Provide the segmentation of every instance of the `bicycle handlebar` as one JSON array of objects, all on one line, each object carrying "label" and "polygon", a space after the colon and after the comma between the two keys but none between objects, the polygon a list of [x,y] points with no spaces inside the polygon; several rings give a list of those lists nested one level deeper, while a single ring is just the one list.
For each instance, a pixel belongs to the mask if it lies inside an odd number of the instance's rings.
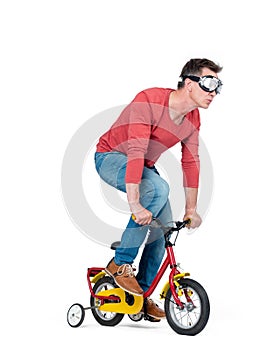
[{"label": "bicycle handlebar", "polygon": [[153,218],[153,219],[149,226],[157,228],[161,228],[165,234],[166,233],[169,232],[169,233],[173,232],[178,231],[184,228],[188,225],[191,224],[191,219],[189,219],[182,221],[177,221],[173,222],[175,225],[175,227],[171,226],[164,226],[159,219],[155,218]]},{"label": "bicycle handlebar", "polygon": [[[163,225],[161,221],[157,218],[153,217],[153,218],[149,226],[153,228],[160,228],[162,229],[164,233],[178,231],[185,227],[186,226],[191,224],[191,220],[189,217],[187,220],[181,221],[177,221],[173,222],[176,226],[177,227],[165,226]],[[135,216],[136,215],[132,214],[132,218],[135,222]]]}]

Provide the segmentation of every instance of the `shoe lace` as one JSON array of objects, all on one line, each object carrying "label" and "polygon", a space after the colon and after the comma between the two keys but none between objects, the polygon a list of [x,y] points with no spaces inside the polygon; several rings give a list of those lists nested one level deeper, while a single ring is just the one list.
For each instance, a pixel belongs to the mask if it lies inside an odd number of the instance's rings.
[{"label": "shoe lace", "polygon": [[149,298],[147,300],[147,304],[150,305],[152,305],[156,307],[157,308],[159,308],[158,304],[156,302],[155,303],[153,299]]},{"label": "shoe lace", "polygon": [[119,267],[117,271],[117,275],[123,275],[124,273],[130,277],[134,277],[134,274],[132,266],[129,264],[124,264]]}]

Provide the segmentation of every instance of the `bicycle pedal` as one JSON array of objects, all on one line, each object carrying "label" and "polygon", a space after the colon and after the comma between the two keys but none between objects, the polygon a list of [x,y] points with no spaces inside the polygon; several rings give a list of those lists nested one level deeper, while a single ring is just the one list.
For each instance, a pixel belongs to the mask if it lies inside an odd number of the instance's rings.
[{"label": "bicycle pedal", "polygon": [[144,320],[146,320],[150,322],[159,322],[162,320],[157,318],[156,318],[149,315],[145,315],[147,316],[144,316]]}]

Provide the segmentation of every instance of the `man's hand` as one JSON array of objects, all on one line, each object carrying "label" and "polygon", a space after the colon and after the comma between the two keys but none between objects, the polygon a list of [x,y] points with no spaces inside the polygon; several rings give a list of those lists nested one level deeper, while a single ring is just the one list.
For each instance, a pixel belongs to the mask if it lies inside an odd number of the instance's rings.
[{"label": "man's hand", "polygon": [[191,219],[191,224],[186,226],[188,229],[193,228],[199,227],[202,221],[201,217],[197,214],[196,209],[197,203],[198,189],[196,188],[189,188],[185,187],[186,204],[185,211],[184,220]]},{"label": "man's hand", "polygon": [[140,209],[138,210],[132,210],[133,215],[132,217],[137,224],[142,225],[147,225],[151,223],[152,219],[152,213],[146,209],[144,208],[140,205]]},{"label": "man's hand", "polygon": [[142,225],[147,225],[151,223],[152,219],[152,213],[146,209],[140,204],[139,199],[139,186],[140,185],[136,184],[127,183],[126,186],[127,197],[130,209],[133,214],[135,218],[134,220],[137,224]]},{"label": "man's hand", "polygon": [[196,211],[192,211],[194,212],[186,212],[184,216],[183,220],[191,219],[191,223],[188,225],[185,226],[189,229],[199,227],[201,225],[202,221],[201,217],[198,215]]}]

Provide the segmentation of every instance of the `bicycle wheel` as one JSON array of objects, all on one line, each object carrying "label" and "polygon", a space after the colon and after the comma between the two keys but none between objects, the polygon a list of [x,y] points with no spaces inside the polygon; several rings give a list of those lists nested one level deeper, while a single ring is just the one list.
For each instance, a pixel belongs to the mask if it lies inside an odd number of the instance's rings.
[{"label": "bicycle wheel", "polygon": [[210,306],[207,294],[203,287],[197,282],[191,279],[180,279],[178,281],[180,285],[177,290],[181,301],[184,305],[184,309],[180,309],[175,302],[170,287],[167,293],[165,301],[165,310],[168,323],[175,332],[184,335],[195,335],[201,332],[207,324],[210,312]]},{"label": "bicycle wheel", "polygon": [[141,321],[143,319],[144,315],[142,313],[138,313],[136,314],[128,314],[128,316],[132,321],[137,322]]},{"label": "bicycle wheel", "polygon": [[[92,312],[94,317],[99,324],[106,326],[114,326],[120,323],[124,316],[124,314],[117,313],[111,312],[103,311],[99,309],[100,303],[99,299],[95,298],[91,295],[90,303]],[[101,291],[110,290],[117,287],[111,277],[105,276],[97,281],[94,286],[93,290],[95,294],[99,293]]]},{"label": "bicycle wheel", "polygon": [[67,321],[70,326],[76,328],[74,327],[79,327],[82,323],[84,319],[85,315],[85,311],[82,305],[77,303],[75,304],[73,304],[69,309],[67,313]]}]

